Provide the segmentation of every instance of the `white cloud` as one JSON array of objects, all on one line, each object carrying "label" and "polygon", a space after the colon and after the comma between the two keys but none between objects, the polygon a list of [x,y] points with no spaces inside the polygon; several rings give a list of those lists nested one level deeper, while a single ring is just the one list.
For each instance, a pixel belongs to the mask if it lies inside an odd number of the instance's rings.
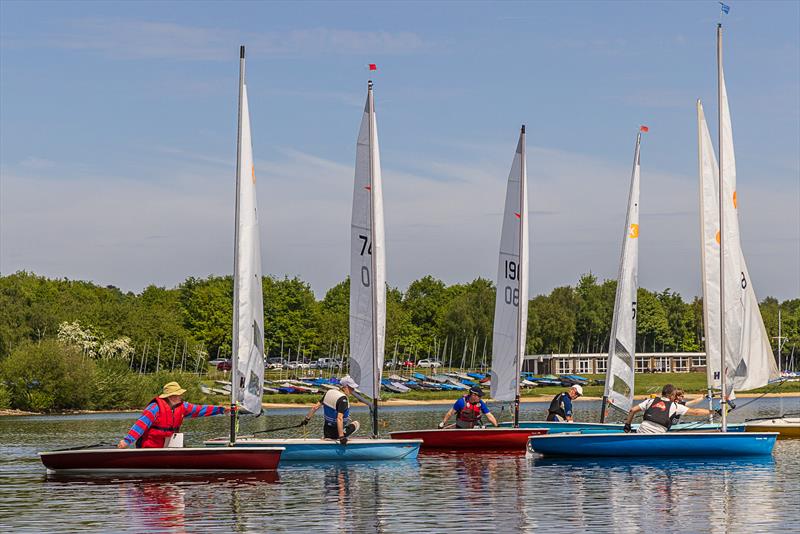
[{"label": "white cloud", "polygon": [[[171,286],[190,276],[227,273],[231,270],[233,199],[230,176],[233,164],[221,158],[167,149],[161,151],[163,174],[146,183],[126,177],[81,174],[62,181],[55,170],[3,172],[2,240],[0,258],[2,273],[25,269],[50,276],[88,279],[137,291],[150,282]],[[388,166],[383,168],[389,284],[403,288],[412,280],[430,273],[450,283],[495,276],[501,212],[513,147],[485,147],[455,161],[443,158],[415,163],[428,173],[402,172]],[[576,153],[528,146],[532,248],[532,293],[543,293],[558,285],[574,284],[580,274],[591,271],[602,279],[615,277],[630,171],[626,163],[615,164]],[[319,296],[346,276],[349,263],[349,233],[353,172],[352,166],[286,147],[273,158],[256,160],[264,269],[268,274],[298,276],[310,282]],[[654,290],[670,287],[687,296],[700,292],[696,179],[647,168],[643,169],[640,259],[640,285]],[[758,296],[791,297],[799,292],[800,233],[795,190],[763,190],[741,183],[743,243]]]},{"label": "white cloud", "polygon": [[416,53],[430,48],[431,44],[412,32],[364,31],[318,27],[283,31],[247,32],[222,28],[192,26],[169,22],[116,18],[93,17],[63,21],[63,30],[33,39],[28,36],[12,35],[4,37],[4,46],[43,46],[66,49],[97,51],[114,58],[133,59],[230,60],[232,50],[245,43],[249,50],[260,55],[291,57],[313,55],[338,55],[355,54],[390,55]]}]

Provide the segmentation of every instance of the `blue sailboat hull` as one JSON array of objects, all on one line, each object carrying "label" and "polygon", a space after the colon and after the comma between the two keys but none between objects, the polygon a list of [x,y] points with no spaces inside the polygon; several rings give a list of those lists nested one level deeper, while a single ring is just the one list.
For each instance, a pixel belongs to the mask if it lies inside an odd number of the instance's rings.
[{"label": "blue sailboat hull", "polygon": [[528,440],[528,451],[546,456],[571,457],[651,457],[734,456],[771,455],[778,433],[722,433],[718,432],[688,433],[676,432],[661,434],[620,434],[614,433],[592,434],[564,434],[533,436]]},{"label": "blue sailboat hull", "polygon": [[[281,456],[281,465],[296,462],[318,462],[322,463],[409,460],[417,458],[422,440],[360,439],[350,439],[346,445],[341,445],[337,441],[324,439],[266,439],[250,437],[237,438],[236,447],[265,447],[267,443],[281,443],[285,450]],[[205,446],[227,446],[227,442],[224,437],[204,442]]]},{"label": "blue sailboat hull", "polygon": [[[538,428],[547,429],[549,435],[567,432],[596,433],[620,433],[624,431],[622,424],[610,423],[568,422],[533,421],[519,421],[519,428]],[[700,421],[680,423],[672,426],[670,432],[683,431],[719,431],[720,425],[716,423],[708,423]],[[745,432],[745,424],[728,424],[728,432]],[[509,427],[513,426],[513,422],[501,422],[500,427]],[[633,425],[634,430],[639,425]]]}]

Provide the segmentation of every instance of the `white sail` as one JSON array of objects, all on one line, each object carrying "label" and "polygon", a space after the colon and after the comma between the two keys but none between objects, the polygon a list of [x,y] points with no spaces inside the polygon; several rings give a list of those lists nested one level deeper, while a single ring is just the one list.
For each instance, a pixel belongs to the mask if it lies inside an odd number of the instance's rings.
[{"label": "white sail", "polygon": [[749,390],[764,386],[771,380],[780,377],[759,308],[758,303],[747,268],[741,246],[738,216],[738,201],[736,187],[736,170],[730,113],[723,71],[720,64],[720,112],[721,164],[724,197],[727,203],[722,211],[724,219],[724,282],[722,286],[725,292],[723,316],[725,323],[725,358],[728,389]]},{"label": "white sail", "polygon": [[264,326],[261,258],[256,191],[256,179],[253,160],[247,90],[243,84],[242,89],[240,129],[239,164],[237,171],[237,194],[233,321],[234,389],[234,400],[245,412],[261,414],[264,370]]},{"label": "white sail", "polygon": [[633,400],[635,363],[636,321],[638,278],[639,199],[640,175],[640,153],[641,133],[638,133],[636,142],[633,169],[629,191],[627,215],[624,230],[611,333],[604,395],[613,406],[625,412],[630,410]]},{"label": "white sail", "polygon": [[508,179],[500,245],[492,349],[491,395],[494,400],[506,402],[513,401],[518,394],[521,369],[525,352],[528,306],[528,277],[529,265],[527,209],[527,175],[525,155],[525,131],[523,126]]},{"label": "white sail", "polygon": [[706,355],[707,383],[712,389],[721,389],[720,324],[720,305],[719,234],[718,167],[710,134],[701,102],[697,100],[698,129],[698,144],[700,187],[701,245],[701,256],[703,295],[704,331]]},{"label": "white sail", "polygon": [[372,88],[370,83],[365,109],[358,136],[351,225],[350,312],[350,373],[362,392],[374,399],[379,398],[381,377],[384,355],[386,305],[385,284],[385,254],[382,191],[378,139]]}]

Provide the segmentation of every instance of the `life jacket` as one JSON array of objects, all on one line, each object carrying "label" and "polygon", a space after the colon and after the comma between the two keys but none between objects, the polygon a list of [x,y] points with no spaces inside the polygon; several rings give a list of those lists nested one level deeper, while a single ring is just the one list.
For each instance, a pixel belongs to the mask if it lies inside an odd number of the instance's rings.
[{"label": "life jacket", "polygon": [[183,401],[173,409],[166,400],[156,396],[151,402],[155,402],[159,409],[156,419],[137,441],[137,447],[146,448],[160,448],[164,447],[165,440],[179,430],[186,413]]},{"label": "life jacket", "polygon": [[[329,390],[324,396],[322,400],[325,424],[332,425],[336,425],[338,414],[336,407],[338,401],[343,397],[347,398],[344,393],[338,390]],[[348,407],[343,414],[344,419],[343,424],[346,426],[349,422],[350,411],[348,403]]]},{"label": "life jacket", "polygon": [[[670,418],[670,426],[678,424],[681,417],[677,412]],[[685,405],[685,402],[680,402],[679,404]]]},{"label": "life jacket", "polygon": [[673,402],[663,398],[656,398],[644,412],[643,416],[643,420],[657,424],[664,427],[668,430],[672,424],[672,419],[670,415],[671,409]]},{"label": "life jacket", "polygon": [[459,428],[472,428],[480,422],[482,414],[480,401],[474,404],[470,403],[468,399],[470,395],[466,395],[463,399],[465,403],[465,407],[457,413],[456,420],[456,426]]},{"label": "life jacket", "polygon": [[558,416],[562,418],[562,420],[566,420],[567,417],[564,404],[562,400],[562,396],[568,394],[563,392],[556,395],[553,399],[548,409],[548,420],[552,421],[557,419],[553,416]]}]

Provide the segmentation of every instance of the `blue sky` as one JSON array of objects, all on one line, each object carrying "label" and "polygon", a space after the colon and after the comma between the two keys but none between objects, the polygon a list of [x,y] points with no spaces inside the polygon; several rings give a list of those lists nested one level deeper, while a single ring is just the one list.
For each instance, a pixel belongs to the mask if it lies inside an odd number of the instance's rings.
[{"label": "blue sky", "polygon": [[[239,44],[248,46],[247,74],[259,192],[265,272],[306,278],[319,296],[347,275],[350,206],[355,143],[371,62],[380,66],[374,75],[384,181],[389,284],[402,287],[428,272],[450,283],[494,276],[506,179],[521,122],[527,123],[532,246],[532,293],[548,292],[590,270],[600,278],[615,277],[635,134],[640,123],[650,126],[642,147],[640,285],[653,289],[672,288],[687,296],[700,293],[695,98],[702,98],[710,124],[716,124],[715,25],[720,15],[717,2],[349,3],[1,2],[0,15],[0,273],[23,269],[50,276],[86,279],[137,291],[150,282],[171,287],[189,276],[229,273],[231,265]],[[796,298],[800,288],[800,2],[730,2],[731,12],[725,19],[725,68],[733,119],[743,246],[758,297]]]}]

